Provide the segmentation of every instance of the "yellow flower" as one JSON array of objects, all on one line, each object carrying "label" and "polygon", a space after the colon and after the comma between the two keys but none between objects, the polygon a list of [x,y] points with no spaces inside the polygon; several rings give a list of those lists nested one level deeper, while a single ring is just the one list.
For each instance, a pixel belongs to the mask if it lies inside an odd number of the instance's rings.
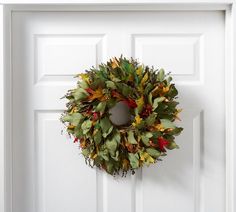
[{"label": "yellow flower", "polygon": [[135,121],[131,124],[134,126],[136,126],[140,124],[142,120],[143,119],[139,117],[141,116],[137,115],[135,117]]},{"label": "yellow flower", "polygon": [[163,131],[165,130],[163,126],[161,125],[163,124],[158,124],[154,126],[155,129],[162,132]]},{"label": "yellow flower", "polygon": [[78,74],[78,76],[80,76],[82,80],[83,80],[89,83],[89,78],[88,74],[82,73],[83,74]]},{"label": "yellow flower", "polygon": [[153,163],[156,161],[146,152],[144,152],[140,154],[140,160],[149,163],[147,164]]}]

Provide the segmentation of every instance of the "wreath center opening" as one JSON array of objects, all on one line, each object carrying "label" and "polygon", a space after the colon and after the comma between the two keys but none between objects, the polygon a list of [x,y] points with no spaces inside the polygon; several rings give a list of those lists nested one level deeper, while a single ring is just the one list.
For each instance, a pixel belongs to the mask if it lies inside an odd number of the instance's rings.
[{"label": "wreath center opening", "polygon": [[129,107],[123,102],[118,102],[113,107],[109,109],[110,117],[109,117],[111,122],[115,125],[120,126],[125,125],[131,122],[132,118],[131,114],[130,113]]}]

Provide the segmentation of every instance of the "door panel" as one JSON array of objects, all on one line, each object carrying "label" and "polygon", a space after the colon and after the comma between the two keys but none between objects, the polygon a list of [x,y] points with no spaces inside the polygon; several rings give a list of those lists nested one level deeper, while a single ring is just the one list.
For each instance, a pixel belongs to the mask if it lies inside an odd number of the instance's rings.
[{"label": "door panel", "polygon": [[[169,11],[163,12],[145,11],[121,12],[13,12],[12,17],[13,123],[13,212],[83,212],[121,212],[153,212],[159,210],[164,212],[181,211],[196,212],[201,210],[219,212],[225,211],[225,174],[224,105],[224,13],[220,11],[216,12],[180,12]],[[95,66],[113,56],[122,55],[135,57],[146,64],[164,68],[172,73],[179,91],[181,107],[184,109],[181,115],[182,122],[177,123],[184,127],[184,133],[176,139],[181,149],[168,152],[168,156],[155,165],[139,170],[136,175],[123,178],[118,177],[114,178],[98,170],[89,168],[85,163],[77,147],[65,133],[60,133],[64,126],[59,122],[60,114],[65,108],[65,100],[60,100],[67,90],[76,85],[74,75],[93,65]]]}]

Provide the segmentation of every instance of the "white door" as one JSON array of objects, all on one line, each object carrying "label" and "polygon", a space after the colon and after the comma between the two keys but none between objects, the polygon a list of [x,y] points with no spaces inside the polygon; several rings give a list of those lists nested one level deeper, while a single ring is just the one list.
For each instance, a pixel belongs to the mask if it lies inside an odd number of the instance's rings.
[{"label": "white door", "polygon": [[[189,12],[183,11],[141,11],[59,12],[26,12],[22,11],[12,13],[12,51],[13,95],[13,196],[12,200],[13,212],[164,212],[197,212],[201,211],[210,212],[223,212],[225,208],[225,181],[224,98],[224,13],[220,11]],[[61,113],[65,107],[65,100],[60,100],[67,90],[75,86],[74,75],[113,56],[133,56],[146,64],[164,68],[173,74],[180,96],[180,105],[183,109],[180,125],[184,127],[184,133],[176,139],[181,149],[168,152],[168,156],[164,158],[162,162],[139,171],[135,175],[124,178],[118,177],[114,178],[102,172],[87,166],[79,152],[77,145],[72,142],[65,133],[61,134],[63,127],[59,120]]]}]

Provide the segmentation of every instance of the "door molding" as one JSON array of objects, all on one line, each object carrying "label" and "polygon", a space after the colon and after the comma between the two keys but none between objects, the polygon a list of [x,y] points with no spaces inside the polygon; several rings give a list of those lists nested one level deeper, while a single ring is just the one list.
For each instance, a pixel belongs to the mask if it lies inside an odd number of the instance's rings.
[{"label": "door molding", "polygon": [[46,5],[44,0],[37,0],[37,4],[28,4],[31,0],[10,0],[7,5],[5,0],[3,0],[0,6],[0,212],[12,212],[12,164],[11,138],[12,134],[12,107],[11,60],[11,16],[14,11],[123,11],[127,10],[138,11],[174,10],[179,11],[184,10],[188,11],[195,10],[202,11],[207,10],[216,11],[221,10],[225,12],[225,142],[225,154],[226,174],[225,197],[226,207],[224,212],[232,212],[236,211],[236,134],[235,130],[236,128],[236,6],[234,1],[213,0],[209,1],[188,1],[188,3],[183,3],[183,1],[169,1],[159,0],[149,3],[144,0],[136,0],[136,4],[129,1],[125,3],[121,0],[116,1],[114,4],[107,4],[106,1],[98,1],[92,0],[88,3],[79,0],[75,1],[68,1],[58,0]]}]

